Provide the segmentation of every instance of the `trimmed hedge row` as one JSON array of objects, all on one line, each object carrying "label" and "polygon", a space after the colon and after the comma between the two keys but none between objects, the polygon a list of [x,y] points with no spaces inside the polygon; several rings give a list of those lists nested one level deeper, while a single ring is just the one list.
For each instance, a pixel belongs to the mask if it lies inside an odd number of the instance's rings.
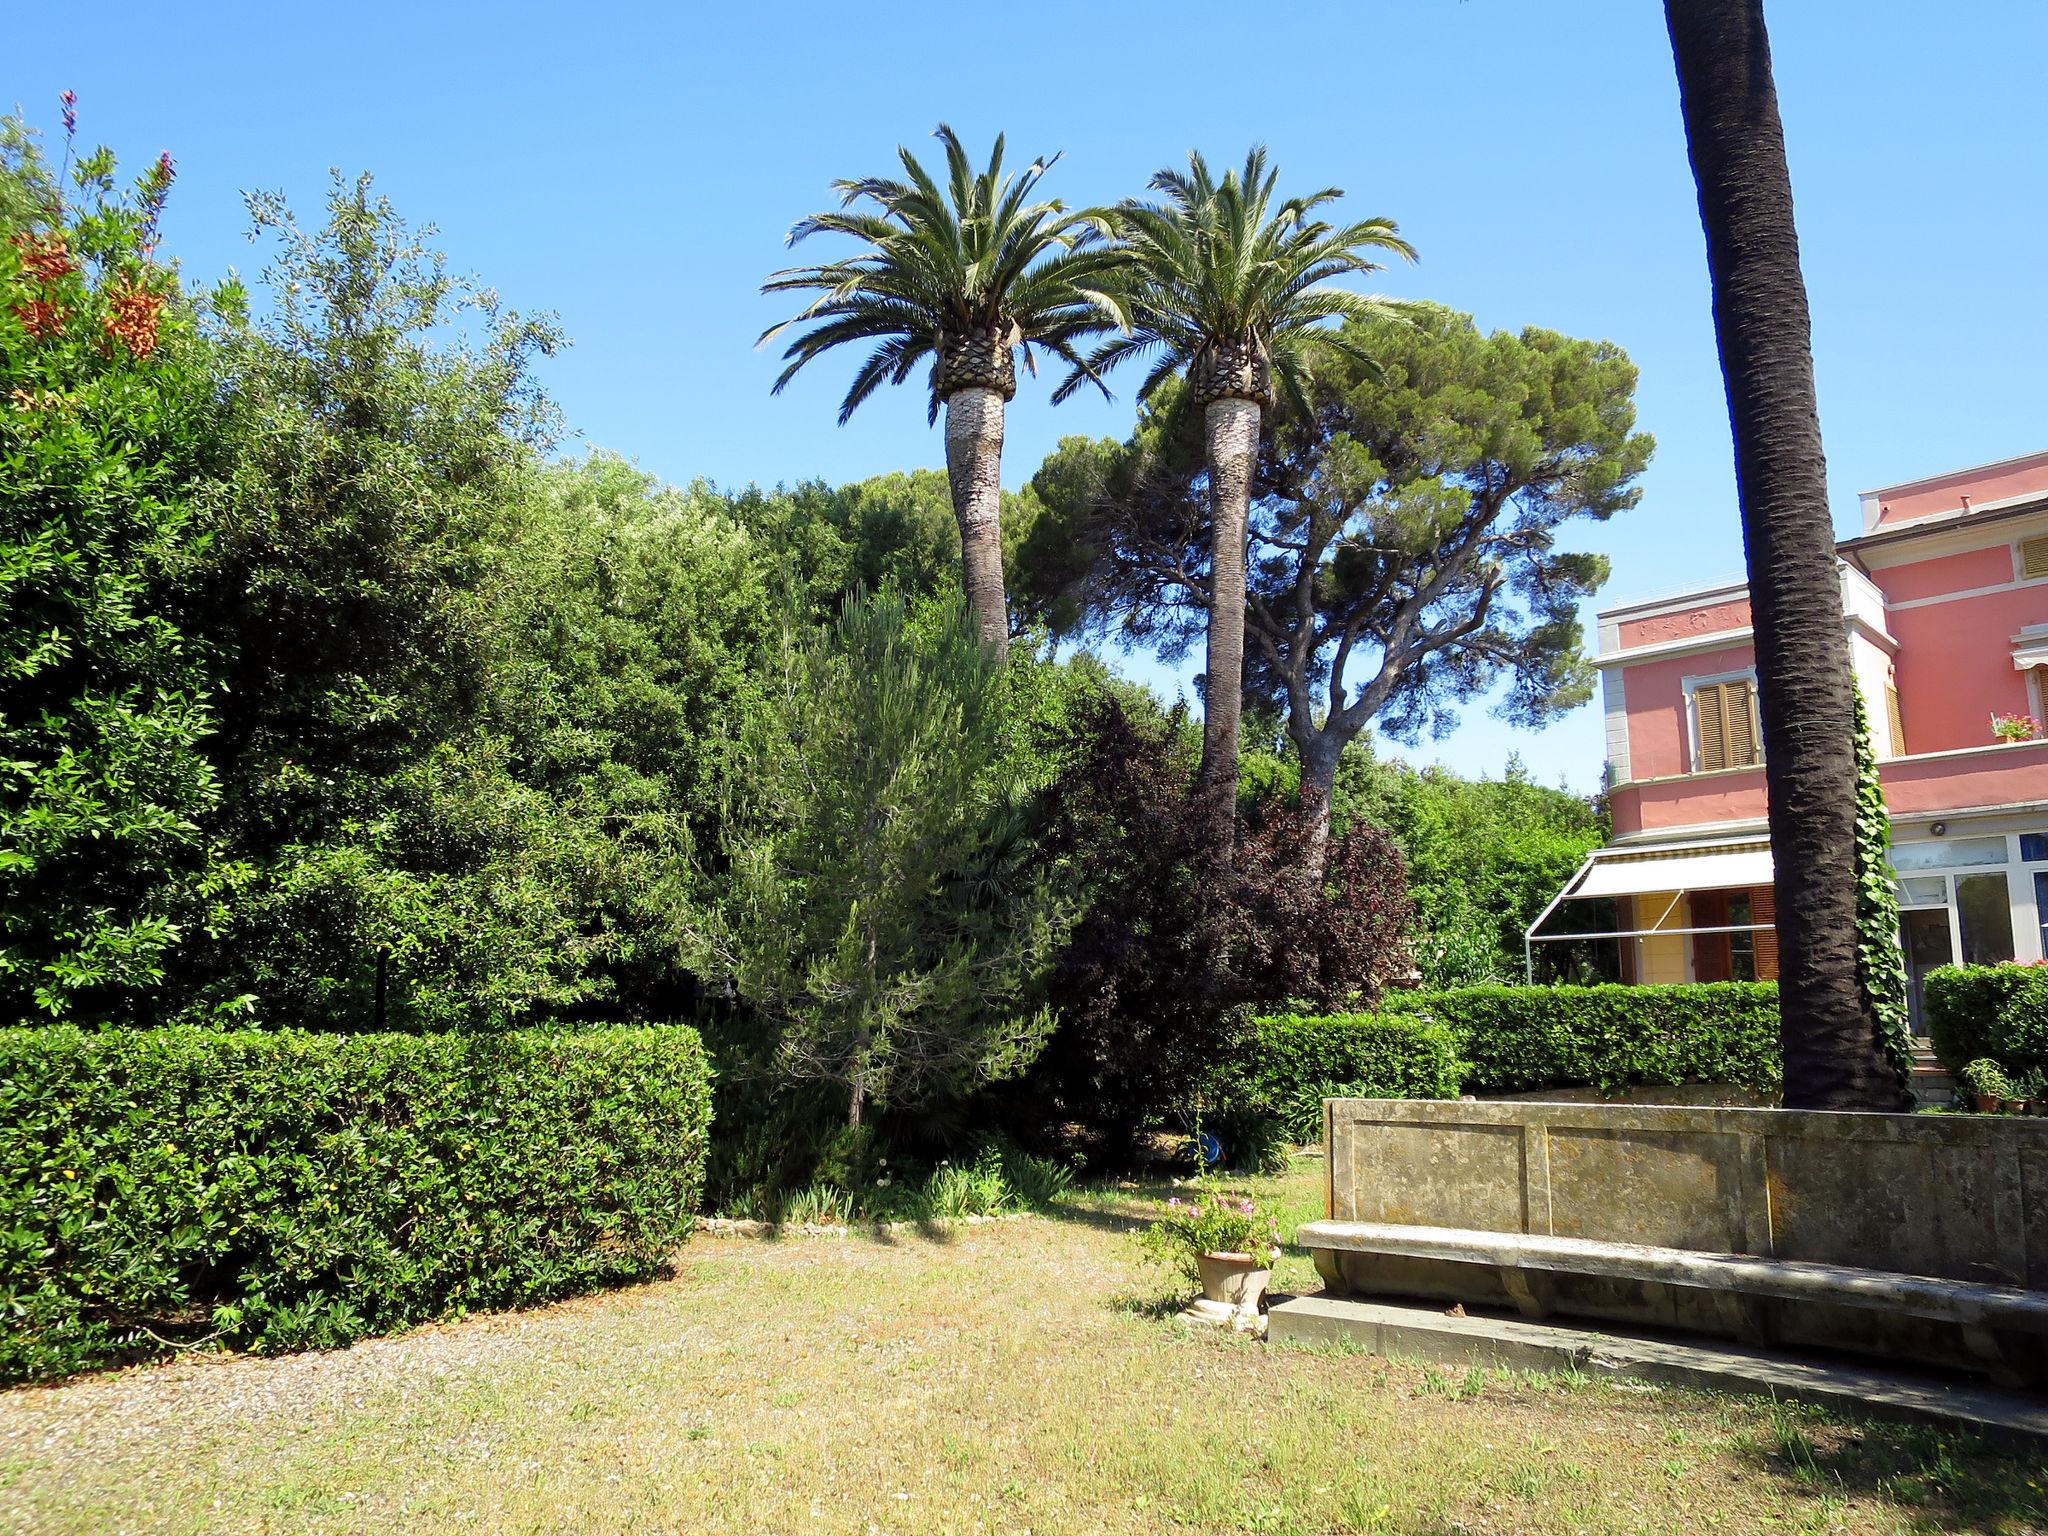
[{"label": "trimmed hedge row", "polygon": [[2001,1014],[2035,972],[2030,966],[2004,965],[1943,966],[1928,973],[1924,981],[1924,1007],[1929,1036],[1936,1056],[1950,1073],[1958,1073],[1967,1063],[1984,1057],[2001,1058],[1998,1039]]},{"label": "trimmed hedge row", "polygon": [[1671,986],[1491,987],[1387,995],[1377,1014],[1271,1016],[1257,1019],[1251,1059],[1233,1064],[1216,1088],[1217,1107],[1225,1114],[1272,1117],[1297,1142],[1319,1137],[1323,1097],[1453,1098],[1459,1094],[1584,1086],[1613,1094],[1635,1085],[1724,1084],[1770,1093],[1782,1085],[1777,988],[1771,983],[1714,983]]},{"label": "trimmed hedge row", "polygon": [[1655,986],[1503,986],[1387,995],[1381,1013],[1431,1019],[1453,1032],[1471,1069],[1464,1086],[1470,1092],[1511,1092],[1550,1087],[1589,1086],[1611,1094],[1637,1084],[1720,1083],[1768,1093],[1783,1083],[1776,984],[1729,982]]},{"label": "trimmed hedge row", "polygon": [[56,1027],[0,1030],[0,1380],[40,1379],[211,1338],[257,1352],[329,1346],[467,1309],[524,1304],[652,1275],[687,1231],[701,1193],[710,1115],[710,1068],[696,1033],[681,1027],[353,1036],[170,1028],[96,1033]]},{"label": "trimmed hedge row", "polygon": [[1309,1016],[1289,1014],[1255,1019],[1255,1051],[1233,1069],[1220,1097],[1234,1110],[1275,1117],[1292,1140],[1319,1140],[1324,1097],[1384,1097],[1446,1099],[1457,1096],[1465,1066],[1459,1059],[1458,1042],[1450,1031],[1424,1019],[1368,1014]]}]

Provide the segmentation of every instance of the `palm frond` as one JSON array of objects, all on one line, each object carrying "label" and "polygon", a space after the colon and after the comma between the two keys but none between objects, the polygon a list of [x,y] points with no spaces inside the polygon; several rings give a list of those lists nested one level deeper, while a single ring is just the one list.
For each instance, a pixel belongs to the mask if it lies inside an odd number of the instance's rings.
[{"label": "palm frond", "polygon": [[943,181],[906,148],[898,147],[903,180],[875,177],[836,180],[841,209],[809,215],[790,229],[790,244],[822,234],[842,234],[863,248],[841,259],[772,273],[762,291],[814,294],[804,310],[762,333],[762,343],[804,326],[783,354],[789,361],[773,388],[779,391],[804,364],[834,347],[856,340],[885,339],[856,374],[841,419],[885,382],[901,382],[907,373],[900,346],[929,356],[947,335],[1006,334],[1078,364],[1077,342],[1125,326],[1129,319],[1113,276],[1128,260],[1114,239],[1115,219],[1107,209],[1069,212],[1060,201],[1040,198],[1036,189],[1061,155],[1041,156],[1019,171],[1004,170],[1005,141],[998,135],[985,166],[978,173],[958,135],[943,122],[935,131],[944,155]]}]

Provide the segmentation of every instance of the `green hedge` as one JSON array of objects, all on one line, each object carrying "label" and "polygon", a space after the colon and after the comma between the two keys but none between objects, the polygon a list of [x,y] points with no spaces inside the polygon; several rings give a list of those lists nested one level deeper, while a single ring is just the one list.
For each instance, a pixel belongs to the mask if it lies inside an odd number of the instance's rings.
[{"label": "green hedge", "polygon": [[157,1029],[93,1033],[57,1027],[0,1030],[0,1378],[26,1380],[160,1352],[175,1342],[212,1339],[257,1352],[329,1346],[467,1309],[515,1305],[650,1276],[687,1231],[701,1193],[710,1111],[708,1065],[695,1031],[679,1027],[421,1036]]},{"label": "green hedge", "polygon": [[2011,990],[1999,1013],[1993,1039],[1993,1055],[2010,1072],[2021,1074],[2048,1074],[2048,969],[2033,967],[2011,967],[2021,971],[2024,982]]},{"label": "green hedge", "polygon": [[1444,1099],[1458,1095],[1463,1068],[1452,1033],[1426,1020],[1365,1014],[1323,1016],[1283,1015],[1257,1019],[1251,1059],[1235,1064],[1220,1097],[1231,1109],[1275,1116],[1295,1141],[1314,1141],[1321,1137],[1321,1102],[1326,1097],[1381,1097]]},{"label": "green hedge", "polygon": [[1452,1030],[1471,1069],[1465,1085],[1467,1092],[1512,1092],[1551,1087],[1589,1086],[1611,1094],[1637,1084],[1721,1083],[1762,1092],[1776,1091],[1783,1081],[1776,984],[1731,982],[1661,986],[1491,987],[1388,995],[1381,1012],[1428,1018]]},{"label": "green hedge", "polygon": [[1924,981],[1924,1008],[1931,1044],[1942,1065],[1955,1074],[1971,1061],[2000,1055],[1995,1046],[1999,1015],[2032,973],[2028,966],[2005,965],[1945,966],[1929,972]]}]

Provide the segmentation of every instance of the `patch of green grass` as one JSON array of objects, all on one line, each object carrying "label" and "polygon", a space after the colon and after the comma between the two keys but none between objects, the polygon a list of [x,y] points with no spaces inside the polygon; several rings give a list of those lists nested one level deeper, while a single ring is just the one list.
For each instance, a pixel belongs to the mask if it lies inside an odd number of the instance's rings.
[{"label": "patch of green grass", "polygon": [[[672,1280],[526,1313],[482,1318],[328,1356],[196,1361],[0,1398],[0,1528],[66,1536],[126,1528],[183,1536],[496,1532],[925,1532],[1374,1532],[1394,1536],[1486,1531],[1532,1536],[1819,1531],[1887,1536],[1938,1530],[2017,1534],[2048,1527],[2036,1460],[1963,1438],[1695,1392],[1622,1390],[1599,1378],[1422,1367],[1342,1349],[1279,1349],[1179,1323],[1124,1235],[1168,1188],[1066,1190],[1043,1217],[925,1233],[855,1234],[843,1243],[694,1239]],[[1287,1209],[1313,1209],[1320,1170],[1312,1163],[1281,1179],[1231,1183]]]}]

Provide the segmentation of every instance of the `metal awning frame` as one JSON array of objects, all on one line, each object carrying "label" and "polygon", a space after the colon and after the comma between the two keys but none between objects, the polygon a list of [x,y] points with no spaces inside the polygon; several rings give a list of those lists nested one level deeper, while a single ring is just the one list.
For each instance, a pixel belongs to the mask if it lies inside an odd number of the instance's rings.
[{"label": "metal awning frame", "polygon": [[[1605,850],[1597,850],[1587,856],[1579,868],[1525,931],[1525,970],[1528,981],[1533,984],[1534,974],[1533,956],[1535,943],[1581,940],[1638,938],[1652,936],[1684,936],[1775,931],[1775,923],[1763,923],[1675,928],[1655,926],[1602,932],[1541,935],[1536,931],[1567,899],[1573,899],[1577,888]],[[1693,888],[1682,886],[1673,891],[1671,900],[1655,922],[1660,923],[1674,911],[1680,899],[1692,893]],[[1698,852],[1699,848],[1688,848],[1683,852]]]}]

